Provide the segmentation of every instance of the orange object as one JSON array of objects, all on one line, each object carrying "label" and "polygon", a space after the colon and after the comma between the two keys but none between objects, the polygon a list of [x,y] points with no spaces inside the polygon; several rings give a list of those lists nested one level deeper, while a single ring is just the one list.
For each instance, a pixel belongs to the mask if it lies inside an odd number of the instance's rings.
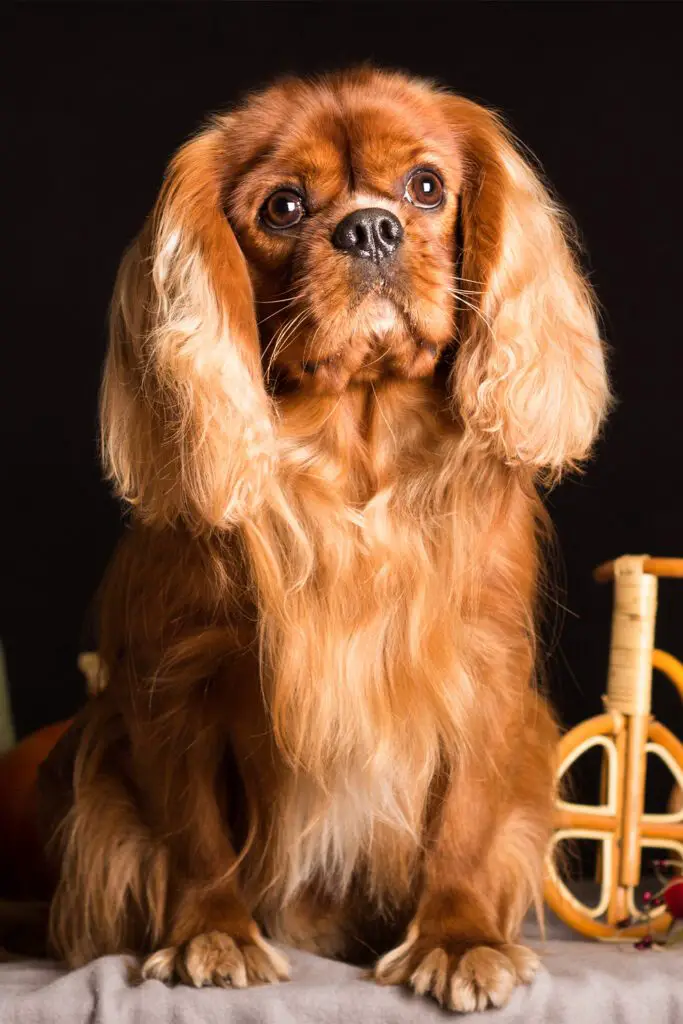
[{"label": "orange object", "polygon": [[7,899],[35,899],[43,896],[49,884],[37,822],[37,798],[36,785],[39,767],[71,723],[70,720],[47,726],[26,738],[11,750],[0,756],[0,894]]},{"label": "orange object", "polygon": [[[556,800],[555,831],[550,851],[545,892],[546,901],[560,918],[586,936],[609,940],[638,938],[647,932],[647,924],[618,927],[628,917],[638,918],[634,892],[641,881],[641,852],[644,847],[668,849],[683,862],[683,807],[664,814],[647,814],[644,807],[645,779],[648,755],[659,757],[670,771],[679,787],[683,787],[683,744],[651,714],[652,669],[657,669],[671,680],[683,700],[683,662],[654,647],[658,576],[683,577],[683,560],[628,555],[598,567],[594,576],[600,582],[614,579],[614,604],[607,693],[604,698],[605,713],[583,722],[560,739],[558,774],[559,781],[588,749],[602,747],[603,761],[601,803],[595,807]],[[590,839],[599,843],[598,876],[601,897],[594,908],[582,903],[561,878],[555,855],[560,840]],[[654,911],[664,928],[671,922],[665,905]]]}]

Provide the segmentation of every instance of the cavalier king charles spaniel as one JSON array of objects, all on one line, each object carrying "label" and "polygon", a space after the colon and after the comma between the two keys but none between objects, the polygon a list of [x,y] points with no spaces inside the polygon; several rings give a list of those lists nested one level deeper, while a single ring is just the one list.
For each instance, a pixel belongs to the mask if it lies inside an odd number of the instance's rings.
[{"label": "cavalier king charles spaniel", "polygon": [[537,971],[538,956],[517,941],[529,905],[539,905],[554,796],[555,723],[535,683],[540,553],[548,521],[536,491],[587,457],[608,403],[608,385],[592,295],[575,259],[567,220],[496,115],[469,100],[399,74],[363,69],[310,80],[286,79],[212,121],[174,155],[153,211],[122,263],[115,289],[101,396],[102,448],[107,471],[130,510],[129,525],[102,587],[99,641],[109,685],[83,710],[52,847],[58,878],[50,925],[52,949],[72,966],[125,950],[140,956],[142,977],[236,987],[287,978],[288,964],[270,939],[331,957],[373,959],[376,982],[407,985],[457,1012],[501,1005]]}]

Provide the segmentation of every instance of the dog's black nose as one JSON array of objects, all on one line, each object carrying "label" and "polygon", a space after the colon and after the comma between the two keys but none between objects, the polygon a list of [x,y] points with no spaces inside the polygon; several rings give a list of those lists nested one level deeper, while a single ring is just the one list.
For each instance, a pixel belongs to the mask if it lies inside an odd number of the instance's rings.
[{"label": "dog's black nose", "polygon": [[368,208],[354,211],[342,219],[335,229],[331,239],[335,248],[360,258],[369,259],[376,263],[393,256],[400,244],[403,236],[403,228],[397,217],[388,210],[380,208]]}]

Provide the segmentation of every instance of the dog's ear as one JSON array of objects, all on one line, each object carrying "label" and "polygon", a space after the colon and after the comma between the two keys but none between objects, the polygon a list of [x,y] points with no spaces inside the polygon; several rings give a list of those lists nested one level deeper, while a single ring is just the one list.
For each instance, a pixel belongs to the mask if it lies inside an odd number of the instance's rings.
[{"label": "dog's ear", "polygon": [[575,260],[568,222],[528,163],[522,158],[497,116],[463,98],[447,97],[447,115],[464,154],[464,183],[460,200],[461,267],[463,300],[460,315],[459,348],[451,380],[453,402],[471,440],[512,464],[526,464],[553,479],[588,455],[609,401],[604,352],[597,325],[592,293]]},{"label": "dog's ear", "polygon": [[170,523],[182,518],[194,530],[228,527],[249,513],[259,502],[272,465],[273,429],[270,404],[263,385],[253,296],[246,262],[224,212],[223,184],[229,160],[229,119],[223,119],[186,144],[171,161],[158,201],[138,239],[123,258],[113,296],[109,345],[101,392],[101,434],[105,467],[121,495],[145,521]]}]

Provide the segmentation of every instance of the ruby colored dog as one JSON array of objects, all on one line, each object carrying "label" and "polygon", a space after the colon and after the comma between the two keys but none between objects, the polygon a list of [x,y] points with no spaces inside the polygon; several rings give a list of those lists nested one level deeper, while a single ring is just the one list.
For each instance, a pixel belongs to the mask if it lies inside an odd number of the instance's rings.
[{"label": "ruby colored dog", "polygon": [[56,837],[59,881],[51,912],[51,944],[72,966],[123,949],[140,954],[143,977],[240,987],[287,977],[287,962],[269,939],[340,958],[374,954],[377,982],[407,984],[456,1011],[500,1005],[537,970],[537,956],[517,942],[523,915],[540,896],[554,790],[555,726],[534,682],[537,595],[545,517],[535,486],[555,480],[588,456],[607,404],[607,382],[591,293],[573,255],[566,220],[497,117],[474,103],[404,76],[365,69],[310,81],[285,80],[210,123],[173,158],[155,208],[123,262],[115,289],[101,403],[104,460],[131,520],[102,590],[100,648],[110,683],[83,713],[69,804]]}]

